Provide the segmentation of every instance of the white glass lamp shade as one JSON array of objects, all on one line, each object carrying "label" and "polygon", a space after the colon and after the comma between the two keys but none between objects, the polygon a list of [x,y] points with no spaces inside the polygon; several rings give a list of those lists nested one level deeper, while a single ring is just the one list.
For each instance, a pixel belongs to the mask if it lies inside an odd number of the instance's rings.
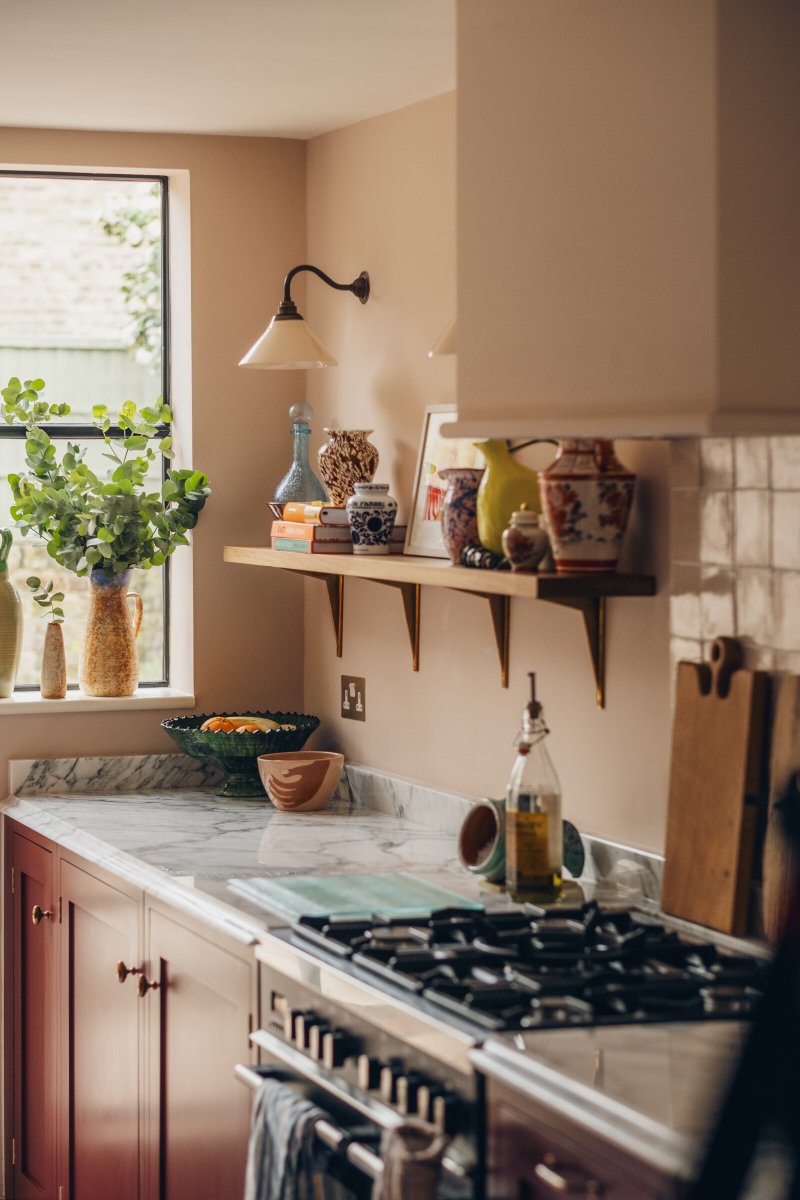
[{"label": "white glass lamp shade", "polygon": [[456,354],[456,321],[454,318],[444,330],[428,352],[428,357],[435,357]]},{"label": "white glass lamp shade", "polygon": [[337,361],[330,352],[312,333],[303,318],[283,319],[273,317],[267,329],[240,362],[238,366],[268,369],[305,369],[337,365]]}]

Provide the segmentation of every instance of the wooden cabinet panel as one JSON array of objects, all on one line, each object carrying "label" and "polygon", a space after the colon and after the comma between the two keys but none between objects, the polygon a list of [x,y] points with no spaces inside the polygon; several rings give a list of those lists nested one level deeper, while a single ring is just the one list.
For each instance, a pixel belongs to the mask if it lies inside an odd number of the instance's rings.
[{"label": "wooden cabinet panel", "polygon": [[139,1200],[140,1052],[141,1005],[134,974],[120,984],[115,966],[120,961],[131,967],[139,965],[142,902],[138,893],[113,886],[69,861],[62,861],[61,989],[62,1135],[61,1179],[67,1181],[64,1200]]},{"label": "wooden cabinet panel", "polygon": [[161,985],[146,996],[148,1058],[149,1200],[193,1200],[204,1195],[219,1200],[240,1200],[243,1190],[251,1098],[232,1073],[235,1063],[250,1059],[249,1035],[254,1004],[255,971],[252,951],[244,947],[239,955],[232,944],[224,947],[204,930],[202,935],[162,910],[148,909],[148,977]]},{"label": "wooden cabinet panel", "polygon": [[55,946],[54,927],[57,917],[54,893],[53,853],[10,828],[7,845],[8,879],[13,879],[11,895],[7,897],[11,926],[10,940],[11,1088],[13,1155],[12,1173],[15,1200],[55,1200],[56,1094]]},{"label": "wooden cabinet panel", "polygon": [[581,1135],[580,1131],[556,1129],[552,1123],[558,1119],[551,1113],[548,1120],[536,1106],[527,1107],[527,1099],[491,1082],[487,1091],[488,1111],[487,1147],[488,1157],[487,1197],[491,1200],[550,1200],[557,1195],[601,1196],[606,1200],[672,1200],[679,1195],[678,1187],[617,1153],[606,1143]]}]

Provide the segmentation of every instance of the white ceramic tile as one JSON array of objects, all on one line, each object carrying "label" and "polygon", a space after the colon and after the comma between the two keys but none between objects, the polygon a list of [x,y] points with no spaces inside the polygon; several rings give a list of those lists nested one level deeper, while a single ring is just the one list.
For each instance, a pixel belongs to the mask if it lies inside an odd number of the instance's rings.
[{"label": "white ceramic tile", "polygon": [[721,636],[733,636],[735,629],[734,578],[731,571],[703,568],[701,573],[702,587],[700,600],[701,618],[701,635],[703,639],[714,638]]},{"label": "white ceramic tile", "polygon": [[701,494],[697,489],[672,491],[670,497],[670,521],[671,555],[673,562],[694,563],[699,562],[700,538],[700,512]]},{"label": "white ceramic tile", "polygon": [[671,582],[670,613],[670,632],[673,637],[699,639],[701,635],[700,593],[701,589],[701,575],[699,566],[679,564],[672,567]]},{"label": "white ceramic tile", "polygon": [[776,666],[775,660],[780,652],[767,649],[745,640],[744,644],[744,658],[743,665],[747,670],[771,672]]},{"label": "white ceramic tile", "polygon": [[772,512],[772,565],[776,568],[795,570],[800,569],[800,492],[784,492],[776,491],[771,494]]},{"label": "white ceramic tile", "polygon": [[769,444],[767,438],[735,438],[734,444],[735,486],[739,488],[768,488],[770,483],[769,466]]},{"label": "white ceramic tile", "polygon": [[745,489],[734,492],[735,530],[735,561],[738,566],[769,566],[771,559],[770,519],[770,493],[766,490]]},{"label": "white ceramic tile", "polygon": [[732,560],[732,493],[724,491],[702,493],[700,515],[700,561],[704,564],[730,565]]},{"label": "white ceramic tile", "polygon": [[728,489],[733,487],[734,478],[733,471],[733,441],[729,438],[705,438],[700,441],[700,464],[701,486],[705,488],[719,488]]},{"label": "white ceramic tile", "polygon": [[800,573],[779,571],[774,573],[774,601],[775,627],[773,641],[774,648],[791,651],[800,650]]},{"label": "white ceramic tile", "polygon": [[746,568],[736,571],[736,637],[748,638],[761,645],[770,645],[773,637],[773,573],[767,569]]},{"label": "white ceramic tile", "polygon": [[775,651],[773,654],[773,668],[778,671],[800,675],[800,650],[796,651]]},{"label": "white ceramic tile", "polygon": [[774,437],[770,439],[771,475],[771,484],[774,489],[800,489],[800,437],[794,436]]},{"label": "white ceramic tile", "polygon": [[670,482],[672,487],[681,488],[697,488],[700,484],[700,440],[692,438],[675,439],[670,442]]}]

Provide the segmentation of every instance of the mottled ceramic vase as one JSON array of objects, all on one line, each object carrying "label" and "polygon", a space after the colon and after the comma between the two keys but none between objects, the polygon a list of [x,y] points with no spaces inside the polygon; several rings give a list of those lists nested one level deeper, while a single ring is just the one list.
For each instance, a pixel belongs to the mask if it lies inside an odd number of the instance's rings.
[{"label": "mottled ceramic vase", "polygon": [[[87,696],[111,697],[129,696],[135,693],[138,683],[138,658],[136,640],[142,620],[143,605],[139,593],[128,592],[132,571],[128,570],[113,577],[96,568],[89,576],[89,608],[79,668],[79,682],[81,691]],[[132,620],[128,604],[129,599],[134,602],[134,615]]]},{"label": "mottled ceramic vase", "polygon": [[330,441],[318,451],[318,462],[320,473],[330,495],[331,503],[340,506],[345,505],[349,497],[354,495],[356,483],[367,483],[373,480],[379,461],[378,449],[367,440],[373,430],[354,430],[324,429]]},{"label": "mottled ceramic vase", "polygon": [[388,495],[388,484],[358,483],[355,487],[355,494],[348,499],[346,506],[353,543],[353,552],[357,554],[371,555],[388,554],[391,534],[397,513],[397,501]]},{"label": "mottled ceramic vase", "polygon": [[576,572],[606,572],[615,570],[632,503],[635,475],[621,465],[615,455],[612,441],[604,439],[574,439],[561,442],[555,461],[539,475],[540,488],[557,570]]},{"label": "mottled ceramic vase", "polygon": [[62,626],[60,622],[49,622],[46,626],[41,665],[40,688],[43,699],[64,699],[67,691],[67,681],[65,653]]},{"label": "mottled ceramic vase", "polygon": [[12,532],[3,528],[0,532],[0,698],[10,697],[13,693],[17,670],[20,659],[23,623],[21,606],[18,594],[8,575],[7,558],[12,542]]},{"label": "mottled ceramic vase", "polygon": [[443,543],[452,562],[457,565],[463,547],[479,542],[477,519],[477,493],[484,472],[483,468],[447,468],[439,471],[439,475],[446,481],[447,487],[441,512],[441,527]]}]

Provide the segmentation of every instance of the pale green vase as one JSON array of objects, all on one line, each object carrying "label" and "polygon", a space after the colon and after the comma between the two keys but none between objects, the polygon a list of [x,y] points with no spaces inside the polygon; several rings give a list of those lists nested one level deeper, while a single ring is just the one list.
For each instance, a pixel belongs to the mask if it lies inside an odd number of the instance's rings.
[{"label": "pale green vase", "polygon": [[530,511],[541,514],[541,507],[537,473],[514,460],[505,440],[493,439],[475,444],[482,452],[486,461],[486,467],[477,495],[477,514],[478,534],[481,544],[501,556],[503,552],[502,541],[502,532],[509,524],[512,513],[525,503]]},{"label": "pale green vase", "polygon": [[0,698],[10,697],[13,693],[17,670],[20,658],[22,635],[22,611],[18,594],[8,575],[7,560],[12,541],[11,531],[3,528],[0,532]]}]

